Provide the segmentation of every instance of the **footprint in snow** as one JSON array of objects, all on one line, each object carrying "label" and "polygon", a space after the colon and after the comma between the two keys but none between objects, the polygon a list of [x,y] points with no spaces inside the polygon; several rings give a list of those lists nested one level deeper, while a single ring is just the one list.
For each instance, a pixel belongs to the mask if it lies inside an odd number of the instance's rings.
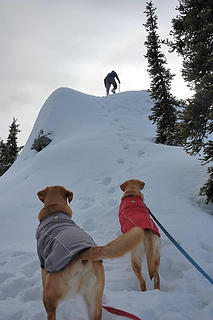
[{"label": "footprint in snow", "polygon": [[210,253],[212,253],[213,252],[213,248],[212,245],[209,245],[205,243],[201,243],[201,248]]},{"label": "footprint in snow", "polygon": [[124,150],[128,150],[129,149],[129,145],[127,143],[123,143],[122,146],[122,147]]},{"label": "footprint in snow", "polygon": [[102,181],[102,185],[106,186],[110,184],[112,180],[112,178],[110,177],[105,177]]},{"label": "footprint in snow", "polygon": [[81,197],[79,198],[80,204],[80,209],[87,209],[93,206],[94,204],[94,199],[93,199],[89,197]]},{"label": "footprint in snow", "polygon": [[124,131],[122,130],[126,130],[126,127],[122,125],[119,127],[119,130]]},{"label": "footprint in snow", "polygon": [[127,170],[127,171],[129,174],[133,174],[134,170],[134,168],[133,167],[129,167]]},{"label": "footprint in snow", "polygon": [[125,160],[121,158],[120,158],[116,160],[118,164],[124,164],[125,162]]},{"label": "footprint in snow", "polygon": [[138,150],[138,155],[139,157],[145,154],[145,152],[141,150]]}]

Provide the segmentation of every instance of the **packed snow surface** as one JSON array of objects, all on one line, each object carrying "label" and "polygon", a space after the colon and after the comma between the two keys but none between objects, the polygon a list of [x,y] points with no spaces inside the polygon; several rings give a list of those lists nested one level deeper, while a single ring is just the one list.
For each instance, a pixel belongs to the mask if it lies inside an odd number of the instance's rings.
[{"label": "packed snow surface", "polygon": [[[49,97],[42,108],[26,145],[15,163],[0,179],[0,320],[38,320],[45,319],[45,313],[42,301],[40,268],[36,250],[35,232],[38,224],[37,216],[42,204],[37,197],[37,192],[49,185],[63,185],[75,194],[71,204],[74,221],[88,232],[99,245],[106,244],[121,233],[118,218],[118,209],[122,193],[119,187],[122,182],[130,178],[142,179],[146,184],[143,190],[146,204],[171,234],[209,275],[213,278],[213,225],[212,206],[205,206],[198,195],[200,187],[206,179],[206,168],[200,166],[199,160],[186,154],[182,148],[154,144],[155,128],[148,119],[153,102],[146,91],[126,92],[106,97],[97,97],[88,95],[66,88],[60,88]],[[103,304],[122,309],[134,314],[144,320],[213,320],[213,287],[177,250],[161,231],[162,246],[160,270],[161,290],[153,290],[153,283],[149,280],[146,263],[142,266],[148,288],[147,292],[141,292],[138,281],[132,271],[128,253],[124,258],[104,261],[106,281],[103,299]],[[78,320],[87,319],[86,309],[81,299],[77,297],[61,304],[57,311],[57,319],[62,320],[74,319]],[[38,137],[41,130],[53,140],[41,153],[31,149],[34,139]],[[103,310],[103,320],[122,319]]]}]

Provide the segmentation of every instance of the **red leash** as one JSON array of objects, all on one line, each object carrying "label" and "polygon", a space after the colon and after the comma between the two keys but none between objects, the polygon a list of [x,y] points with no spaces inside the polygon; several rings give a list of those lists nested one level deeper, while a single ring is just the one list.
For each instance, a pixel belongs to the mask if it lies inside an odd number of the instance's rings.
[{"label": "red leash", "polygon": [[125,317],[135,320],[141,320],[141,319],[134,315],[122,310],[111,307],[106,306],[102,306],[105,310],[111,313],[116,314],[116,315]]}]

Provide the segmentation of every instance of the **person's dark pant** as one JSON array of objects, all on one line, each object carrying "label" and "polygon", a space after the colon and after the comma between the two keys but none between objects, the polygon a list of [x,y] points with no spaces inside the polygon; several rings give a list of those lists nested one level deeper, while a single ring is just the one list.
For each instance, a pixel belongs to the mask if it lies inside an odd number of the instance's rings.
[{"label": "person's dark pant", "polygon": [[110,86],[113,85],[113,89],[111,90],[115,91],[117,88],[117,84],[115,80],[113,79],[108,80],[110,79],[106,79],[105,83],[106,91],[106,95],[108,95],[109,94]]}]

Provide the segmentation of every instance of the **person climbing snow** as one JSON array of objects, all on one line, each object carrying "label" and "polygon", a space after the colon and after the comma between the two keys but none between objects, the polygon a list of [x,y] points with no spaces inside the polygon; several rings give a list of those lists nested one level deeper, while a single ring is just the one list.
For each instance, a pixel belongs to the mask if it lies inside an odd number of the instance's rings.
[{"label": "person climbing snow", "polygon": [[110,86],[113,85],[113,89],[111,90],[114,94],[117,92],[115,92],[117,88],[117,84],[115,80],[115,77],[120,85],[120,80],[116,72],[114,71],[113,71],[111,72],[105,77],[104,82],[106,90],[106,95],[109,95]]}]

